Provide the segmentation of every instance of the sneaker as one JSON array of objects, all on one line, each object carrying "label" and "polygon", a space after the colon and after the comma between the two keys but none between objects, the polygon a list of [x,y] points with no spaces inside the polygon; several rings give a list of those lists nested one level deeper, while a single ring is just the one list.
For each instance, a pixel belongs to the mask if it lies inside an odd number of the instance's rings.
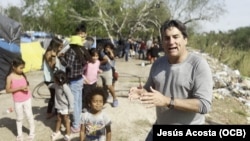
[{"label": "sneaker", "polygon": [[65,135],[64,138],[65,141],[70,141],[70,136],[69,135]]},{"label": "sneaker", "polygon": [[117,107],[118,105],[118,100],[116,99],[114,100],[113,101],[113,107]]},{"label": "sneaker", "polygon": [[16,139],[16,141],[23,141],[23,136],[17,136]]},{"label": "sneaker", "polygon": [[35,137],[35,134],[32,134],[28,136],[28,141],[33,141]]},{"label": "sneaker", "polygon": [[77,128],[71,127],[71,131],[72,133],[76,133],[80,132],[80,128]]},{"label": "sneaker", "polygon": [[61,132],[59,131],[57,132],[53,132],[51,136],[52,141],[55,141],[61,134]]}]

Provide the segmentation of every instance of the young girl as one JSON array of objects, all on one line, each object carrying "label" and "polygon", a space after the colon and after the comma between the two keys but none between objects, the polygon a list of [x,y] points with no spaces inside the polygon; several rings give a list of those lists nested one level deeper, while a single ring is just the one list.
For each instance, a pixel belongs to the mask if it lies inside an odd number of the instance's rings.
[{"label": "young girl", "polygon": [[85,66],[85,70],[83,75],[84,79],[84,83],[83,96],[83,108],[87,108],[85,107],[87,106],[85,102],[86,100],[86,95],[90,93],[91,89],[94,89],[96,87],[98,78],[98,73],[100,73],[103,71],[99,69],[100,64],[98,52],[95,48],[91,48],[89,51],[90,54],[92,58]]},{"label": "young girl", "polygon": [[114,67],[114,59],[115,57],[113,51],[114,46],[113,44],[108,42],[109,43],[104,44],[103,48],[104,49],[100,51],[100,59],[99,59],[101,64],[99,68],[103,71],[98,80],[98,83],[97,83],[99,86],[104,85],[106,85],[109,91],[113,98],[113,102],[112,106],[115,107],[119,106],[118,105],[118,99],[115,92],[115,85],[113,79],[113,74],[112,67]]},{"label": "young girl", "polygon": [[54,74],[54,78],[55,84],[54,83],[55,91],[55,107],[57,110],[57,119],[55,132],[51,135],[51,137],[53,141],[57,139],[60,134],[61,134],[60,129],[62,121],[62,120],[64,121],[64,125],[66,128],[66,135],[64,136],[64,140],[67,141],[69,141],[71,132],[70,129],[70,125],[69,114],[73,112],[74,100],[73,95],[71,92],[70,88],[67,83],[68,82],[67,79],[65,72],[61,70],[57,70]]},{"label": "young girl", "polygon": [[96,88],[91,90],[91,91],[87,96],[87,100],[86,102],[88,106],[87,107],[87,111],[81,115],[81,124],[80,137],[80,141],[111,141],[111,121],[109,117],[102,111],[103,107],[103,105],[107,102],[107,98],[108,94],[106,94],[106,91],[101,87],[96,87]]},{"label": "young girl", "polygon": [[12,63],[12,67],[10,68],[10,72],[7,77],[6,80],[6,92],[8,93],[12,93],[13,101],[14,99],[14,104],[16,115],[17,135],[16,141],[23,141],[22,126],[22,121],[24,116],[23,113],[25,113],[29,123],[30,129],[28,140],[31,141],[34,139],[35,135],[35,127],[33,114],[32,110],[31,99],[31,92],[28,87],[29,84],[25,75],[23,72],[23,70],[25,66],[25,62],[20,58],[15,58]]}]

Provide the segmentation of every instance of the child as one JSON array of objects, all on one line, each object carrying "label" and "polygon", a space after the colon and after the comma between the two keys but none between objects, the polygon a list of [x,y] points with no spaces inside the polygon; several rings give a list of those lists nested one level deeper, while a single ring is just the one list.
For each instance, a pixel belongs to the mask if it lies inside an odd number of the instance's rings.
[{"label": "child", "polygon": [[62,121],[63,119],[66,129],[66,135],[64,136],[64,140],[67,141],[69,141],[71,132],[70,131],[70,125],[69,114],[73,112],[74,100],[73,95],[71,92],[70,88],[67,83],[67,78],[65,72],[61,70],[57,70],[54,74],[54,78],[55,84],[54,83],[55,91],[55,107],[57,110],[57,117],[56,128],[55,132],[51,135],[51,137],[53,141],[61,134],[60,129]]},{"label": "child", "polygon": [[25,66],[25,62],[20,58],[15,58],[12,63],[12,68],[11,66],[10,71],[6,79],[6,92],[8,93],[12,93],[13,101],[14,99],[14,104],[16,115],[17,135],[16,141],[23,141],[22,128],[22,121],[24,116],[23,113],[25,113],[29,123],[30,129],[28,140],[31,141],[34,139],[35,135],[35,127],[33,114],[32,110],[31,99],[31,92],[28,87],[29,84],[25,75],[23,72],[23,70]]},{"label": "child", "polygon": [[107,95],[105,90],[101,87],[96,87],[96,88],[91,90],[91,91],[87,96],[87,102],[86,100],[87,107],[87,111],[81,115],[81,124],[80,137],[80,141],[111,141],[111,121],[109,117],[102,111],[103,107],[103,106],[107,101]]},{"label": "child", "polygon": [[114,46],[113,44],[108,42],[109,43],[104,44],[103,48],[104,49],[100,51],[100,59],[101,64],[99,68],[103,71],[99,78],[97,83],[99,87],[100,86],[107,86],[108,89],[113,98],[113,102],[112,106],[115,107],[119,106],[118,105],[118,99],[116,95],[115,90],[113,78],[113,74],[112,67],[114,67],[114,59],[115,59],[113,51]]},{"label": "child", "polygon": [[85,69],[83,76],[84,77],[84,81],[83,98],[83,108],[86,108],[86,103],[85,105],[86,98],[86,94],[89,94],[90,91],[96,87],[98,78],[98,73],[100,73],[103,71],[99,69],[100,64],[98,52],[95,48],[91,48],[89,51],[90,54],[92,58],[91,61],[86,64],[84,69]]}]

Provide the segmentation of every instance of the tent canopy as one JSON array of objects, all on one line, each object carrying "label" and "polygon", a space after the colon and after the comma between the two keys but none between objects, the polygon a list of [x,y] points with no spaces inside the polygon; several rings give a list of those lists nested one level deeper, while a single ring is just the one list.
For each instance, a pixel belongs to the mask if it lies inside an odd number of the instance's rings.
[{"label": "tent canopy", "polygon": [[16,45],[20,45],[21,28],[21,24],[5,16],[0,14],[0,37],[5,39],[6,42],[11,43],[15,43]]},{"label": "tent canopy", "polygon": [[20,46],[21,25],[21,24],[5,16],[0,14],[0,38],[4,39],[5,40],[0,40],[0,65],[1,63],[0,70],[0,90],[6,89],[5,88],[6,80],[6,76],[8,75],[11,65],[13,58],[17,57],[21,57]]}]

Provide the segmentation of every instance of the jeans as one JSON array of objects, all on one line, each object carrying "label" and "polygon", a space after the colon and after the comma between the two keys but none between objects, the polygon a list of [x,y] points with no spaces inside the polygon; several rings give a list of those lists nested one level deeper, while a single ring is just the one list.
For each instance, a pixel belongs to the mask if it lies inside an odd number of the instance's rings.
[{"label": "jeans", "polygon": [[[146,55],[146,50],[139,50],[139,59],[142,59],[144,60],[146,57],[145,53]],[[143,58],[141,58],[141,57],[142,57]]]},{"label": "jeans", "polygon": [[125,49],[124,51],[125,55],[124,53],[125,57],[125,61],[128,61],[129,54],[129,50],[127,50]]},{"label": "jeans", "polygon": [[80,128],[80,118],[82,110],[82,96],[83,82],[83,78],[81,78],[77,80],[70,81],[70,84],[69,85],[72,93],[74,97],[74,107],[73,116],[73,120],[72,124],[73,128],[78,129]]}]

